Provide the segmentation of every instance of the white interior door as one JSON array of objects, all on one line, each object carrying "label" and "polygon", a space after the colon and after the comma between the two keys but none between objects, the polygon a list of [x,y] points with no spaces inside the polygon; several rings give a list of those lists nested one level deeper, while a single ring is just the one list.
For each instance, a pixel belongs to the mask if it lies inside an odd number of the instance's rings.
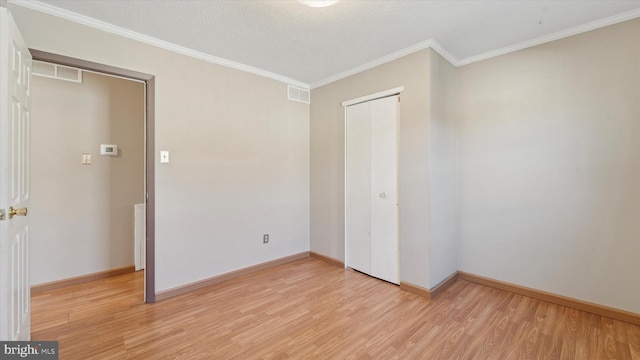
[{"label": "white interior door", "polygon": [[365,273],[369,274],[371,269],[371,249],[370,245],[371,227],[371,215],[370,211],[371,189],[370,185],[371,173],[371,157],[370,150],[371,142],[370,107],[368,102],[347,107],[346,114],[346,186],[345,223],[346,258],[347,266]]},{"label": "white interior door", "polygon": [[8,10],[0,6],[0,209],[5,210],[5,218],[0,223],[0,340],[30,340],[30,293],[28,267],[29,220],[26,213],[30,202],[29,191],[29,93],[31,70],[31,56]]},{"label": "white interior door", "polygon": [[371,110],[371,229],[371,275],[393,283],[399,284],[398,255],[398,180],[397,174],[398,162],[397,140],[398,136],[397,125],[398,97],[394,96],[376,100],[370,102]]},{"label": "white interior door", "polygon": [[397,147],[398,129],[398,96],[393,96],[348,106],[346,112],[346,153],[345,222],[346,260],[347,266],[387,281],[399,284],[398,258],[398,190],[397,170],[398,154]]}]

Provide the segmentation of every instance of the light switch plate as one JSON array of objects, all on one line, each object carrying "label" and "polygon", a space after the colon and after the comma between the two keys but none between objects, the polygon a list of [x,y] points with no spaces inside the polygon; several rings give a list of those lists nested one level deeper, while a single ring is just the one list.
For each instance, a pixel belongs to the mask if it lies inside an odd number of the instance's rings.
[{"label": "light switch plate", "polygon": [[87,153],[83,153],[82,156],[82,164],[87,165],[91,164],[91,154]]},{"label": "light switch plate", "polygon": [[160,151],[160,162],[163,163],[169,163],[169,151]]}]

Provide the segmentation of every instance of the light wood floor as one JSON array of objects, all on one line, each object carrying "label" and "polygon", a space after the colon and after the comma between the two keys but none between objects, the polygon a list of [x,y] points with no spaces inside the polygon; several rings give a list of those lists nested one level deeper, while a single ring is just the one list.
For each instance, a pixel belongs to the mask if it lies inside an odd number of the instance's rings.
[{"label": "light wood floor", "polygon": [[153,304],[142,304],[142,273],[129,274],[34,295],[32,299],[32,339],[37,340],[59,340],[60,359],[399,359],[640,359],[640,327],[507,292],[460,280],[432,302],[352,270],[344,270],[310,258],[287,264]]}]

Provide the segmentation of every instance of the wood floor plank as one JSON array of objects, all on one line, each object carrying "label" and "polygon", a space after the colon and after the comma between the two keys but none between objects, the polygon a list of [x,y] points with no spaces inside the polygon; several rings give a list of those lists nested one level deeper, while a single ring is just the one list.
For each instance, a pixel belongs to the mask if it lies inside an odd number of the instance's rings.
[{"label": "wood floor plank", "polygon": [[624,324],[627,334],[627,338],[629,342],[630,351],[630,355],[632,359],[640,359],[640,332],[636,331],[636,327],[631,324]]},{"label": "wood floor plank", "polygon": [[153,304],[143,304],[142,299],[143,273],[138,272],[32,295],[32,340],[59,340],[60,359],[392,359],[640,359],[640,326],[629,324],[462,280],[457,281],[434,300],[429,301],[390,284],[351,270],[346,270],[309,258],[246,275]]}]

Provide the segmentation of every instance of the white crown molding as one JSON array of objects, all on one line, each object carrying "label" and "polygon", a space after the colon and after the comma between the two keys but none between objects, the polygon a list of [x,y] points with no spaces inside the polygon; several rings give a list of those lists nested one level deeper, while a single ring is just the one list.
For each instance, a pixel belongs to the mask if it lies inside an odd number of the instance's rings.
[{"label": "white crown molding", "polygon": [[387,55],[372,61],[366,63],[346,71],[337,74],[312,84],[311,85],[311,89],[312,89],[337,81],[375,67],[392,61],[416,52],[427,48],[431,47],[433,40],[430,39],[411,46]]},{"label": "white crown molding", "polygon": [[212,63],[250,73],[306,89],[313,89],[345,78],[408,55],[424,49],[431,48],[456,67],[462,66],[477,62],[575,35],[640,17],[640,8],[547,35],[491,51],[461,59],[456,58],[434,39],[426,40],[356,67],[311,84],[306,83],[254,67],[210,55],[126,29],[34,0],[0,0],[8,3],[27,8],[131,39],[154,46]]},{"label": "white crown molding", "polygon": [[340,73],[310,85],[312,89],[340,80],[347,77],[397,59],[426,48],[431,48],[453,65],[458,67],[481,61],[527,48],[543,44],[600,28],[640,17],[640,9],[636,9],[630,11],[581,25],[544,36],[495,50],[476,55],[459,60],[449,52],[434,39],[430,39],[422,42],[354,68]]},{"label": "white crown molding", "polygon": [[238,70],[293,85],[306,89],[310,88],[309,84],[277,74],[247,65],[210,55],[165,41],[116,26],[96,19],[33,0],[8,0],[8,3],[30,9],[77,23],[137,41],[177,53]]},{"label": "white crown molding", "polygon": [[581,25],[530,40],[518,43],[513,45],[472,56],[459,60],[456,66],[462,66],[481,61],[502,55],[542,44],[572,36],[600,28],[640,17],[640,9],[637,9]]},{"label": "white crown molding", "polygon": [[443,46],[434,39],[432,39],[431,43],[430,48],[436,52],[450,63],[456,67],[460,66],[460,61],[443,47]]},{"label": "white crown molding", "polygon": [[431,48],[456,67],[458,66],[459,60],[433,39],[429,39],[385,56],[351,69],[332,76],[311,85],[312,89],[340,80],[347,77],[370,69],[375,67],[400,58],[424,49]]}]

